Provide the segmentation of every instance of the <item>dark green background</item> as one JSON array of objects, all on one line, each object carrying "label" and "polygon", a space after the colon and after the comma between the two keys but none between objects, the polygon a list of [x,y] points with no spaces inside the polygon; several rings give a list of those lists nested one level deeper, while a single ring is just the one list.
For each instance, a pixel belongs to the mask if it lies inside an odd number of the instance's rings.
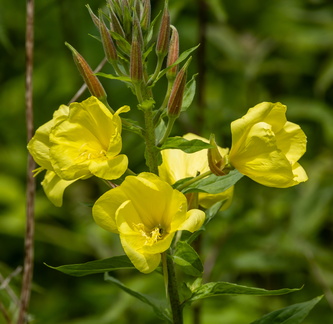
[{"label": "dark green background", "polygon": [[[175,127],[173,135],[181,135],[189,131],[208,137],[212,131],[221,146],[230,147],[230,122],[244,115],[248,108],[262,101],[280,101],[288,106],[287,116],[290,121],[300,124],[308,137],[308,150],[301,162],[309,176],[309,181],[293,188],[285,189],[266,188],[244,177],[237,185],[232,207],[214,219],[203,236],[202,258],[205,264],[205,280],[219,280],[271,289],[305,287],[299,292],[280,297],[223,297],[205,300],[203,304],[202,323],[246,324],[273,310],[325,294],[328,300],[323,299],[304,322],[308,324],[329,323],[333,321],[333,253],[333,42],[333,3],[328,0],[242,0],[207,0],[206,17],[198,7],[198,0],[169,1],[172,21],[179,31],[182,51],[201,42],[201,46],[193,56],[189,74],[202,72],[198,80],[198,93],[192,106]],[[56,208],[47,200],[39,184],[42,179],[40,174],[37,178],[36,217],[35,270],[30,312],[36,323],[55,324],[157,323],[155,316],[149,308],[103,280],[103,276],[97,275],[81,278],[72,278],[46,267],[43,262],[56,266],[69,263],[78,263],[123,253],[117,236],[100,229],[92,220],[90,205],[107,188],[93,179],[77,182],[66,190],[63,208]],[[24,91],[25,57],[24,49],[25,33],[25,1],[0,0],[0,251],[0,272],[4,278],[23,263],[23,245],[25,222],[26,141]],[[86,1],[37,1],[35,15],[34,97],[34,119],[36,128],[50,119],[60,104],[66,104],[82,84],[65,41],[74,46],[94,68],[104,58],[100,43],[87,34],[98,34],[85,7]],[[114,273],[134,290],[163,298],[163,280],[159,274],[145,275],[133,271]],[[110,104],[115,108],[128,103],[132,107],[131,118],[141,118],[135,110],[136,103],[131,93],[122,83],[103,79],[102,83],[107,90]],[[130,157],[130,167],[137,171],[143,170],[143,146],[139,138],[124,132],[124,152]],[[15,305],[4,290],[0,290],[0,300],[11,312]],[[20,275],[11,280],[11,288],[19,295]],[[163,101],[164,82],[156,92],[156,99]],[[162,8],[162,1],[152,1],[154,14]],[[104,0],[89,2],[93,10],[104,5]],[[191,313],[187,310],[185,314],[187,323],[191,323]],[[200,30],[206,30],[205,37],[200,39]],[[0,314],[0,323],[6,323]],[[107,66],[103,71],[111,71]]]}]

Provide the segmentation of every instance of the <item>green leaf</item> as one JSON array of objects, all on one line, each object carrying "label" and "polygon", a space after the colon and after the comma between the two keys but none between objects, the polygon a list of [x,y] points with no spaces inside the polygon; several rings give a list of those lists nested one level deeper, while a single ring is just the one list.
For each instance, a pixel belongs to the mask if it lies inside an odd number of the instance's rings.
[{"label": "green leaf", "polygon": [[103,72],[99,72],[95,74],[98,76],[104,77],[110,79],[118,80],[130,83],[131,82],[131,78],[126,76],[115,76],[111,74],[101,73]]},{"label": "green leaf", "polygon": [[211,282],[203,285],[193,291],[191,298],[187,301],[191,302],[205,298],[224,295],[243,295],[264,296],[268,296],[288,294],[289,293],[300,290],[299,288],[294,289],[290,289],[286,288],[277,290],[266,290],[261,288],[249,287],[226,282]]},{"label": "green leaf", "polygon": [[190,81],[188,81],[185,87],[185,89],[183,99],[181,110],[183,112],[187,110],[191,104],[194,98],[196,89],[196,84],[195,77],[198,75],[196,74],[194,75],[193,75]]},{"label": "green leaf", "polygon": [[171,137],[166,140],[166,141],[160,148],[160,150],[169,149],[179,149],[187,153],[192,153],[205,149],[207,149],[213,147],[209,144],[197,139],[192,140],[188,140],[182,137]]},{"label": "green leaf", "polygon": [[125,254],[121,256],[115,256],[110,258],[92,261],[81,264],[76,264],[64,265],[55,267],[45,264],[48,267],[59,271],[69,275],[79,277],[94,274],[123,269],[135,269],[135,268],[129,259]]},{"label": "green leaf", "polygon": [[323,296],[319,296],[306,302],[296,304],[274,311],[251,323],[252,324],[298,324],[303,322],[303,321],[315,305],[321,300]]},{"label": "green leaf", "polygon": [[115,278],[105,273],[104,280],[112,283],[116,285],[127,293],[133,296],[149,306],[151,306],[157,316],[166,321],[170,323],[172,323],[171,317],[170,317],[168,309],[165,307],[164,303],[153,298],[147,295],[134,291],[127,287],[125,285]]},{"label": "green leaf", "polygon": [[[236,184],[244,175],[236,170],[232,170],[230,173],[224,176],[217,176],[213,174],[203,179],[198,180],[190,184],[183,189],[182,190],[183,193],[196,192],[203,192],[213,194],[221,193],[228,189],[232,186]],[[178,181],[174,187],[177,189],[180,185],[184,185],[186,182],[182,181],[182,182]]]},{"label": "green leaf", "polygon": [[131,47],[131,46],[127,40],[117,33],[112,31],[110,31],[112,38],[117,41],[117,45],[123,52],[123,53],[129,56],[130,55]]},{"label": "green leaf", "polygon": [[181,267],[184,272],[185,273],[189,275],[198,277],[203,275],[202,274],[203,270],[203,266],[199,256],[197,253],[190,245],[183,241],[179,241],[176,246],[175,251],[172,257],[173,257],[174,262]]}]

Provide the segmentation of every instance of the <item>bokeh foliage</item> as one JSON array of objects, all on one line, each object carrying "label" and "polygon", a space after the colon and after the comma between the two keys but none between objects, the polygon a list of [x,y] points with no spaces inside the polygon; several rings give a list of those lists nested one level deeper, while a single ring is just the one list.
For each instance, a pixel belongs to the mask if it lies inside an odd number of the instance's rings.
[{"label": "bokeh foliage", "polygon": [[[271,311],[295,303],[306,301],[324,293],[327,298],[320,302],[304,322],[308,324],[329,323],[333,317],[333,271],[333,90],[333,3],[327,0],[232,1],[228,0],[206,0],[206,15],[199,6],[203,1],[182,0],[169,0],[172,22],[180,32],[181,51],[201,43],[191,64],[190,73],[202,72],[198,78],[196,101],[176,126],[174,135],[181,135],[189,131],[208,137],[213,131],[220,146],[230,146],[230,122],[240,117],[251,107],[261,101],[280,101],[288,106],[287,119],[301,125],[308,137],[308,151],[301,161],[309,176],[309,182],[287,189],[275,189],[263,187],[244,177],[237,185],[232,206],[212,221],[202,237],[202,256],[205,266],[204,280],[221,280],[271,289],[305,287],[299,292],[279,297],[223,297],[204,301],[202,312],[203,323],[246,324]],[[37,323],[72,323],[77,324],[102,323],[157,323],[150,308],[120,291],[98,275],[82,278],[68,277],[44,266],[43,262],[53,265],[78,263],[123,253],[116,236],[106,232],[96,226],[91,217],[91,205],[99,194],[108,188],[93,179],[76,183],[66,190],[64,208],[56,208],[47,200],[39,184],[42,178],[38,176],[36,207],[36,238],[34,286],[30,312]],[[0,272],[4,278],[22,264],[25,208],[26,143],[24,101],[24,68],[25,2],[0,0],[0,104]],[[36,1],[35,34],[34,104],[36,128],[50,119],[54,110],[62,103],[67,103],[83,83],[72,61],[72,55],[64,45],[65,40],[73,45],[94,68],[103,58],[102,46],[88,34],[97,34],[83,1],[60,1]],[[148,276],[133,271],[113,273],[132,288],[157,297],[163,298],[163,279],[158,273]],[[102,79],[112,106],[117,108],[125,104],[134,106],[135,100],[128,90],[118,81]],[[143,170],[143,146],[136,136],[124,133],[124,152],[130,156],[131,169]],[[0,300],[10,311],[15,306],[7,291],[0,289]],[[20,275],[11,280],[12,291],[19,295]],[[89,4],[94,11],[104,6],[104,0],[95,0]],[[154,13],[158,12],[162,7],[162,0],[152,2]],[[191,324],[191,312],[186,311],[187,322]],[[0,323],[6,323],[0,314]],[[160,88],[162,97],[166,89]],[[201,31],[206,35],[200,38]]]}]

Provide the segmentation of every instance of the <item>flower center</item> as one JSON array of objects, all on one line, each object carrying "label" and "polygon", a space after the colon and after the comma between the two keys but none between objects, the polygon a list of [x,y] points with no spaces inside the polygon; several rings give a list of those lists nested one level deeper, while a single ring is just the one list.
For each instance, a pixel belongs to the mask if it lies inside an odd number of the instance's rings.
[{"label": "flower center", "polygon": [[166,232],[160,224],[154,227],[150,230],[147,230],[144,225],[145,224],[140,223],[139,224],[135,224],[135,226],[141,234],[146,240],[144,244],[147,245],[151,246],[163,238]]},{"label": "flower center", "polygon": [[102,158],[102,159],[106,158],[106,152],[104,149],[92,148],[88,146],[88,143],[84,143],[79,149],[79,154],[76,160],[77,163],[81,163],[86,161],[89,160],[94,160]]}]

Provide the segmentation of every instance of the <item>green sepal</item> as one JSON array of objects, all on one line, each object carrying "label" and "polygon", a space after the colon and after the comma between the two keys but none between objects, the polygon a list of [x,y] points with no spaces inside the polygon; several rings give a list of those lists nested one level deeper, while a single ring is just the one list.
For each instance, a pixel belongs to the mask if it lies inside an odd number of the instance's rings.
[{"label": "green sepal", "polygon": [[185,152],[186,153],[192,153],[205,149],[211,148],[213,146],[209,144],[198,139],[188,140],[182,137],[169,137],[165,142],[159,149],[161,150],[168,149],[179,149]]},{"label": "green sepal", "polygon": [[163,302],[159,301],[152,297],[132,290],[124,285],[124,284],[115,278],[111,276],[107,273],[105,273],[104,277],[105,281],[113,283],[127,293],[138,299],[144,303],[152,307],[153,310],[158,317],[169,323],[173,323],[172,322],[169,310],[166,307]]},{"label": "green sepal", "polygon": [[278,310],[272,312],[265,315],[261,318],[250,323],[253,324],[299,324],[303,322],[303,321],[316,304],[321,300],[323,296],[319,296],[306,302],[294,304]]},{"label": "green sepal", "polygon": [[125,269],[135,269],[132,263],[126,255],[116,256],[110,258],[97,260],[92,261],[80,264],[74,264],[64,265],[56,267],[51,266],[45,263],[44,264],[50,268],[57,270],[68,275],[79,277],[93,274],[104,273],[108,271],[111,271]]},{"label": "green sepal", "polygon": [[188,274],[189,275],[197,277],[202,276],[203,268],[203,266],[199,256],[195,250],[187,243],[183,241],[179,241],[176,246],[174,252],[172,256],[174,263],[181,267],[184,273]]}]

